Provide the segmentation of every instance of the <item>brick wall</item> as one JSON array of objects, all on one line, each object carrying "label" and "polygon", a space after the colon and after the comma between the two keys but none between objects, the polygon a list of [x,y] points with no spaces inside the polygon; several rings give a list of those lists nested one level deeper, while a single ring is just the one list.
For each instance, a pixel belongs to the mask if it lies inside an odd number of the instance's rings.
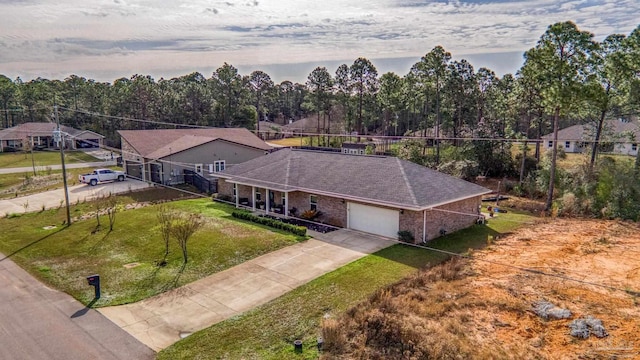
[{"label": "brick wall", "polygon": [[438,211],[437,209],[459,212],[466,214],[478,214],[478,210],[481,203],[481,197],[480,196],[445,205],[432,210],[427,210],[427,241],[440,236],[440,229],[445,230],[448,234],[467,227],[476,223],[478,216],[458,214],[448,212]]},{"label": "brick wall", "polygon": [[405,210],[400,214],[399,223],[399,231],[410,231],[413,235],[416,243],[421,242],[422,240],[424,224],[424,216],[422,211],[411,211]]},{"label": "brick wall", "polygon": [[233,196],[233,185],[232,183],[228,183],[225,179],[220,178],[218,181],[218,192],[220,195],[224,195],[228,196],[232,198]]},{"label": "brick wall", "polygon": [[[440,230],[445,230],[447,234],[468,227],[476,223],[477,217],[465,214],[477,214],[481,198],[480,196],[445,205],[432,210],[427,210],[426,219],[426,239],[431,240],[440,236]],[[339,198],[317,195],[317,208],[323,214],[318,220],[334,226],[347,227],[347,202]],[[416,242],[421,242],[423,234],[423,212],[405,210],[400,214],[399,223],[399,230],[409,230],[414,236]],[[289,193],[288,207],[297,209],[296,217],[303,212],[310,209],[310,193],[296,191]],[[233,192],[233,184],[227,183],[224,179],[220,179],[218,185],[219,193],[232,196]],[[238,185],[239,197],[251,199],[251,186]],[[275,204],[281,204],[281,192],[275,191]],[[262,188],[256,188],[262,195],[262,201],[266,201],[267,191]],[[465,213],[461,214],[440,211],[436,209]]]},{"label": "brick wall", "polygon": [[[339,198],[317,195],[317,208],[323,215],[316,220],[318,220],[328,224],[340,227],[346,227],[347,205]],[[296,207],[297,208],[297,217],[303,212],[310,209],[310,197],[312,194],[304,192],[291,192],[289,195],[289,208]]]}]

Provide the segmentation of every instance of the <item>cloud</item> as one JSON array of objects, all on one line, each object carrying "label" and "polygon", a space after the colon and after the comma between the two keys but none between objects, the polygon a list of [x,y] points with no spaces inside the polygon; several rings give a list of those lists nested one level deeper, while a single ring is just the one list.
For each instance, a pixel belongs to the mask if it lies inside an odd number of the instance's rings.
[{"label": "cloud", "polygon": [[283,0],[264,2],[249,0],[134,1],[116,0],[89,3],[84,0],[62,0],[54,4],[40,0],[0,0],[0,42],[5,44],[0,53],[0,69],[18,75],[28,66],[44,71],[42,76],[62,72],[79,72],[71,66],[90,70],[85,76],[117,70],[116,64],[126,71],[135,65],[137,73],[145,73],[144,65],[169,73],[187,68],[197,71],[199,66],[216,67],[226,61],[237,66],[343,61],[361,56],[382,59],[418,58],[439,44],[454,54],[518,54],[533,46],[549,25],[558,21],[573,20],[581,29],[593,32],[599,40],[612,33],[628,33],[637,26],[640,2],[636,0],[363,0],[357,2],[346,2],[342,0]]}]

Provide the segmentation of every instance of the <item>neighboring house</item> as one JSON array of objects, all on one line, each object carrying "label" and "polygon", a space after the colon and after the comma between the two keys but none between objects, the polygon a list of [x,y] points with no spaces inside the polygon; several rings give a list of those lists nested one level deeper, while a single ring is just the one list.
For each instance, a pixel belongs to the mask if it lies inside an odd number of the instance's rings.
[{"label": "neighboring house", "polygon": [[372,154],[375,152],[376,145],[372,142],[363,143],[359,143],[343,142],[341,145],[341,151],[343,154],[360,155],[365,155],[367,152],[367,148],[368,146]]},{"label": "neighboring house", "polygon": [[[237,207],[244,205],[254,209],[264,207],[266,212],[276,212],[298,216],[306,210],[316,210],[322,213],[318,220],[328,224],[396,238],[399,231],[410,231],[417,241],[425,241],[475,224],[478,219],[482,195],[489,193],[488,189],[395,157],[372,156],[294,149],[284,149],[230,168],[219,174],[218,193],[234,200]],[[291,210],[296,208],[295,215]]]},{"label": "neighboring house", "polygon": [[[31,147],[38,147],[39,149],[54,148],[59,148],[57,141],[54,140],[54,132],[57,128],[56,123],[42,123],[33,122],[29,123],[24,123],[13,127],[0,130],[0,151],[5,151],[9,149],[16,150],[25,150]],[[60,130],[64,134],[65,148],[70,149],[99,147],[103,146],[104,136],[89,130],[80,130],[67,126],[61,125]]]},{"label": "neighboring house", "polygon": [[[628,122],[617,120],[606,121],[601,135],[602,151],[634,156],[638,155],[638,145],[640,142],[640,126],[634,122]],[[589,151],[595,137],[596,128],[594,123],[588,123],[571,126],[558,131],[558,148],[563,150],[568,153],[580,153],[586,150]],[[544,147],[550,150],[553,146],[553,132],[542,137]],[[609,149],[605,146],[609,142]]]},{"label": "neighboring house", "polygon": [[201,129],[169,129],[147,130],[119,130],[122,142],[123,166],[129,176],[164,184],[174,184],[184,182],[184,170],[191,170],[203,176],[214,175],[226,168],[267,154],[272,148],[248,130],[243,128],[203,128]]}]

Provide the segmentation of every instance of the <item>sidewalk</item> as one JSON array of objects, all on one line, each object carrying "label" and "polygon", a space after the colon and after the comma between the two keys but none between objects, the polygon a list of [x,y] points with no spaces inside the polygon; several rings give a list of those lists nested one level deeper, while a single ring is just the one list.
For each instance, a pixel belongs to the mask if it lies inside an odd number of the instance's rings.
[{"label": "sidewalk", "polygon": [[272,252],[179,288],[136,303],[98,309],[101,313],[146,345],[157,351],[169,346],[186,336],[274,299],[322,275],[339,268],[349,263],[393,244],[389,239],[348,230],[339,230],[325,234],[310,234],[324,239],[322,240],[312,239]]}]

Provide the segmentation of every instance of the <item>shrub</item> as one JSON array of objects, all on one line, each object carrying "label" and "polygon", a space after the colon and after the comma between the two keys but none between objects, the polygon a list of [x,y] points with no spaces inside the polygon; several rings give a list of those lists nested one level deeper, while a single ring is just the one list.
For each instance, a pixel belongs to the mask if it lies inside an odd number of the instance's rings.
[{"label": "shrub", "polygon": [[461,160],[457,161],[453,160],[442,164],[436,169],[439,171],[455,177],[461,178],[466,180],[470,180],[476,177],[479,173],[479,167],[478,162],[469,160]]},{"label": "shrub", "polygon": [[403,242],[410,243],[414,243],[415,239],[413,234],[410,231],[406,230],[402,230],[398,232],[398,239]]},{"label": "shrub", "polygon": [[305,210],[300,216],[300,218],[307,220],[313,220],[317,218],[323,214],[319,211],[313,210]]},{"label": "shrub", "polygon": [[306,227],[289,224],[273,219],[263,217],[259,217],[252,214],[246,212],[242,212],[234,211],[231,215],[236,218],[253,222],[259,224],[271,227],[277,229],[289,232],[299,236],[305,236],[307,231]]}]

